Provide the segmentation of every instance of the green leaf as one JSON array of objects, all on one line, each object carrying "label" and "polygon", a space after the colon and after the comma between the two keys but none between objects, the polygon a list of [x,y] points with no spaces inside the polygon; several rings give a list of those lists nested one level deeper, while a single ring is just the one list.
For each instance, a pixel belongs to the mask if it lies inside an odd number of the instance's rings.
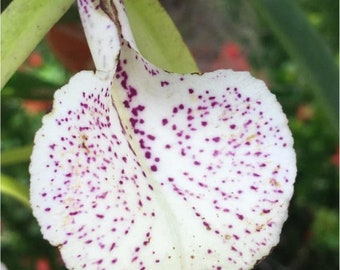
[{"label": "green leaf", "polygon": [[315,218],[311,228],[313,233],[312,243],[318,247],[331,248],[338,251],[339,243],[339,215],[338,211],[336,211],[324,208],[319,208],[315,213]]},{"label": "green leaf", "polygon": [[16,199],[24,204],[25,206],[30,207],[29,197],[29,193],[28,188],[17,181],[13,178],[9,176],[2,174],[1,175],[1,192],[10,196]]},{"label": "green leaf", "polygon": [[257,10],[260,15],[265,21],[287,52],[298,65],[302,75],[306,82],[310,84],[319,103],[322,107],[330,120],[331,124],[335,130],[338,130],[339,120],[339,93],[338,89],[339,83],[339,70],[333,57],[321,36],[317,34],[296,2],[291,0],[282,0],[278,1],[268,0],[255,0],[251,2]]},{"label": "green leaf", "polygon": [[150,62],[166,70],[179,73],[184,73],[197,72],[198,68],[192,56],[177,29],[167,13],[157,0],[125,0],[125,4],[128,16],[135,39],[139,50]]},{"label": "green leaf", "polygon": [[31,156],[33,146],[32,145],[28,145],[23,147],[11,149],[3,152],[1,154],[1,166],[11,165],[14,164],[22,162],[26,162],[30,160],[30,154]]},{"label": "green leaf", "polygon": [[1,89],[13,74],[29,55],[38,44],[44,36],[50,29],[62,16],[69,8],[74,1],[75,0],[29,0],[14,0],[11,3],[1,15],[0,19],[2,23],[1,28],[2,35],[1,42],[1,62],[2,66],[1,73]]},{"label": "green leaf", "polygon": [[3,90],[2,95],[4,96],[8,95],[7,92],[11,95],[25,99],[44,100],[52,100],[55,90],[61,87],[61,85],[45,81],[37,77],[32,74],[28,74],[16,72],[9,80],[6,86]]}]

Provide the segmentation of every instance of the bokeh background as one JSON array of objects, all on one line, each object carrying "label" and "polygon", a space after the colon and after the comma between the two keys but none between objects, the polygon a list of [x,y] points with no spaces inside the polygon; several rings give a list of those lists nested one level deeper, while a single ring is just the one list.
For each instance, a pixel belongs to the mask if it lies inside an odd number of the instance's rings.
[{"label": "bokeh background", "polygon": [[[311,83],[301,72],[299,63],[280,40],[259,10],[247,0],[160,0],[174,21],[196,60],[201,71],[209,71],[221,68],[231,68],[235,70],[248,70],[255,76],[264,80],[280,102],[289,120],[289,124],[294,137],[297,156],[298,173],[295,186],[295,193],[290,206],[289,217],[284,226],[280,242],[270,255],[258,264],[254,269],[261,270],[316,270],[323,269],[334,270],[339,268],[339,132],[326,114],[328,103],[320,103]],[[2,174],[13,179],[25,189],[29,186],[28,161],[35,132],[41,126],[41,117],[51,109],[51,103],[54,90],[61,86],[76,72],[80,70],[94,68],[79,21],[76,7],[74,6],[49,33],[6,85],[1,94],[1,166]],[[1,194],[1,259],[9,270],[24,269],[31,270],[54,270],[65,269],[57,249],[51,246],[43,239],[29,207],[8,194]],[[339,0],[295,0],[307,21],[322,41],[337,66],[339,58]],[[2,11],[10,1],[1,1]],[[307,42],[305,46],[314,46]]]}]

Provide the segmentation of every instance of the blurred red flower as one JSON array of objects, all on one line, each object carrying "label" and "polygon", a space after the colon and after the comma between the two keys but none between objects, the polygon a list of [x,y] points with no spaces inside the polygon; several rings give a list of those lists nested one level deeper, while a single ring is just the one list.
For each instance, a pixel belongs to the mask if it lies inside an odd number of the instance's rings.
[{"label": "blurred red flower", "polygon": [[303,122],[305,122],[311,120],[314,116],[315,115],[315,111],[313,107],[311,105],[307,104],[300,104],[298,108],[297,109],[296,115],[297,119]]},{"label": "blurred red flower", "polygon": [[37,52],[32,52],[28,58],[27,61],[28,65],[33,68],[37,68],[43,65],[43,61],[44,63],[42,56]]},{"label": "blurred red flower", "polygon": [[36,114],[41,112],[45,112],[45,113],[51,110],[52,106],[52,101],[49,101],[33,100],[26,99],[22,101],[22,106],[25,110],[27,112],[32,114]]},{"label": "blurred red flower", "polygon": [[35,266],[35,270],[52,270],[51,266],[50,265],[49,260],[46,258],[39,258],[36,262]]},{"label": "blurred red flower", "polygon": [[337,167],[339,167],[339,146],[338,146],[336,151],[331,157],[331,163]]},{"label": "blurred red flower", "polygon": [[222,69],[226,68],[235,70],[236,71],[246,71],[250,70],[250,67],[248,61],[247,56],[242,50],[240,46],[236,43],[231,41],[226,41],[222,46],[220,52],[218,56],[212,64],[212,69]]},{"label": "blurred red flower", "polygon": [[68,69],[73,72],[78,72],[82,70],[93,69],[94,66],[91,55],[82,26],[78,23],[71,23],[67,24],[58,24],[53,27],[47,35],[47,42],[51,50],[60,62]]}]

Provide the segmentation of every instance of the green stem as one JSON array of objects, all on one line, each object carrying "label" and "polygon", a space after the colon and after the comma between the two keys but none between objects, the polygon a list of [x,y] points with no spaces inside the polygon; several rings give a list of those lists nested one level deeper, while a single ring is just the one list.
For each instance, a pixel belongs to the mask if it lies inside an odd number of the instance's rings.
[{"label": "green stem", "polygon": [[33,146],[32,145],[28,145],[23,147],[11,149],[3,152],[1,154],[1,166],[3,166],[15,164],[22,162],[26,162],[29,161]]},{"label": "green stem", "polygon": [[1,174],[1,192],[10,196],[18,200],[24,204],[26,206],[30,208],[29,196],[29,192],[27,187],[21,184],[16,180],[13,178],[3,174]]},{"label": "green stem", "polygon": [[1,63],[2,67],[1,72],[1,89],[13,74],[29,55],[55,23],[59,20],[72,4],[75,0],[56,0],[13,0],[11,3],[1,15],[0,20],[2,22],[1,29],[2,34],[1,43]]}]

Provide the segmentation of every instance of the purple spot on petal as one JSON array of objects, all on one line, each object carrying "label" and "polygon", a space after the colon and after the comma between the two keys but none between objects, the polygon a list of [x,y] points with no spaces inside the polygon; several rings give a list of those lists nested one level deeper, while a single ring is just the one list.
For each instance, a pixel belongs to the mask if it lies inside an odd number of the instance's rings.
[{"label": "purple spot on petal", "polygon": [[237,213],[236,216],[241,220],[245,219],[244,218],[244,216],[240,214]]},{"label": "purple spot on petal", "polygon": [[220,141],[220,137],[214,137],[212,140],[217,143],[218,142]]},{"label": "purple spot on petal", "polygon": [[165,126],[168,122],[169,121],[165,118],[163,119],[162,120],[162,125]]}]

